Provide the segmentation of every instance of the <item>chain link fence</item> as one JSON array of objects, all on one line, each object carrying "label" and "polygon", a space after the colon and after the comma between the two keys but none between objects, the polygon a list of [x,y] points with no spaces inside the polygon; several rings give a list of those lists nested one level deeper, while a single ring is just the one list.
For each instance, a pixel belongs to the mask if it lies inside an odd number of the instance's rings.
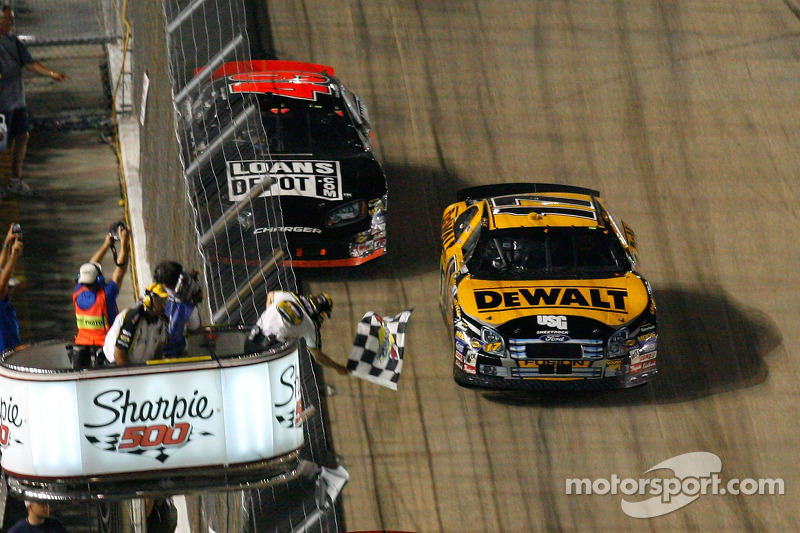
[{"label": "chain link fence", "polygon": [[29,73],[25,73],[27,101],[34,128],[49,130],[65,130],[107,128],[111,126],[112,89],[107,46],[121,39],[122,33],[119,15],[123,0],[6,0],[2,3],[11,7],[15,13],[16,26],[14,31],[26,45],[35,59],[52,69],[68,74],[69,78],[66,82],[60,83]]}]

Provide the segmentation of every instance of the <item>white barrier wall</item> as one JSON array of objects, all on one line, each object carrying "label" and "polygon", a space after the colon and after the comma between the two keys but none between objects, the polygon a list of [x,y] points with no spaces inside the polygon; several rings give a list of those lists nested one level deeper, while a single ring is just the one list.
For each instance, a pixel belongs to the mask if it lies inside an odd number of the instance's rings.
[{"label": "white barrier wall", "polygon": [[54,478],[92,476],[220,465],[229,466],[259,461],[284,455],[302,446],[304,439],[300,418],[301,406],[298,353],[295,349],[283,357],[234,366],[179,370],[180,365],[152,369],[152,373],[91,378],[64,379],[63,374],[51,382],[37,375],[36,380],[26,380],[23,373],[0,369],[0,443],[3,469],[16,477]]}]

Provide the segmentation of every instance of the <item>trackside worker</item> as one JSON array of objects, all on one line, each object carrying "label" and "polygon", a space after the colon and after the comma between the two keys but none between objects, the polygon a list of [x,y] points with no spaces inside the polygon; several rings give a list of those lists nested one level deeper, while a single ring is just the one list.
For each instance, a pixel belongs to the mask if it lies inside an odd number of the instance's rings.
[{"label": "trackside worker", "polygon": [[[103,243],[88,262],[81,266],[73,294],[73,303],[78,331],[74,340],[74,348],[71,356],[73,369],[89,367],[98,361],[97,352],[103,346],[106,335],[118,312],[117,297],[127,269],[129,232],[125,226],[118,228],[116,235],[107,234]],[[113,244],[117,237],[120,241],[121,249],[118,255],[115,254],[115,267],[109,282],[104,279],[100,262]]]}]

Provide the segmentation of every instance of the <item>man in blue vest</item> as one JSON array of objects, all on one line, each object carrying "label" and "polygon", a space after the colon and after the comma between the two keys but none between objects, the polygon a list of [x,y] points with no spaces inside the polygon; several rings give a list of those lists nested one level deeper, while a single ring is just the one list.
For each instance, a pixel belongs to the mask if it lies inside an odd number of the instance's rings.
[{"label": "man in blue vest", "polygon": [[202,324],[197,306],[204,298],[195,272],[186,272],[181,264],[174,261],[166,260],[157,265],[154,272],[154,280],[165,287],[169,295],[166,310],[168,321],[169,340],[162,350],[165,357],[178,357],[184,353],[186,344],[186,332],[193,332],[199,330]]}]

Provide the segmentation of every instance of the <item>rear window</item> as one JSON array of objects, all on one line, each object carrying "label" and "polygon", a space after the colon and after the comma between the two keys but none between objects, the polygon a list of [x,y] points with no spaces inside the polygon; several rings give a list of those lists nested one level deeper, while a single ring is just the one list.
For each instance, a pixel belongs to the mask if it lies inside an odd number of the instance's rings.
[{"label": "rear window", "polygon": [[266,131],[270,152],[276,154],[318,154],[355,155],[365,150],[356,128],[342,102],[337,102],[333,98],[320,96],[317,101],[312,102],[305,100],[278,97],[271,95],[260,95],[259,99],[262,121]]}]

